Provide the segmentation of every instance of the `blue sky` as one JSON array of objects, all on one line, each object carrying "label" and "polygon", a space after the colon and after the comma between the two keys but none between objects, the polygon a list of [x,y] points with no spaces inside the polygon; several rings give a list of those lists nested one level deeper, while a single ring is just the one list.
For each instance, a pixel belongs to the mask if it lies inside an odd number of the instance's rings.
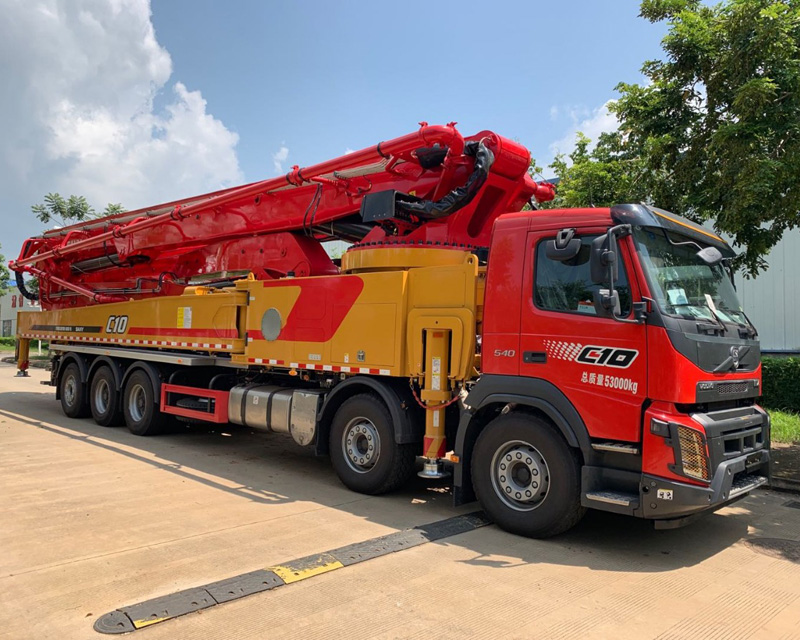
[{"label": "blue sky", "polygon": [[172,54],[175,75],[191,89],[201,89],[211,112],[239,134],[239,160],[248,180],[272,173],[271,154],[285,144],[291,162],[306,165],[410,131],[420,119],[434,123],[456,120],[464,134],[487,128],[523,141],[539,159],[551,158],[550,145],[573,129],[573,116],[582,120],[615,95],[613,88],[619,81],[639,82],[642,61],[658,55],[664,29],[638,18],[638,3],[632,0],[536,2],[319,2],[216,2],[209,0],[172,0],[153,4],[153,19],[158,39]]},{"label": "blue sky", "polygon": [[15,257],[24,238],[42,230],[29,209],[49,191],[85,195],[98,210],[115,201],[131,209],[273,176],[295,164],[308,165],[412,131],[421,119],[435,124],[455,120],[465,135],[487,128],[525,143],[540,162],[548,163],[556,151],[569,151],[577,128],[592,136],[615,125],[604,107],[619,81],[641,82],[640,68],[644,60],[658,56],[665,28],[640,19],[637,0],[534,2],[319,2],[315,0],[292,2],[182,0],[59,0],[9,0],[0,27],[0,183],[0,242],[6,257]]}]

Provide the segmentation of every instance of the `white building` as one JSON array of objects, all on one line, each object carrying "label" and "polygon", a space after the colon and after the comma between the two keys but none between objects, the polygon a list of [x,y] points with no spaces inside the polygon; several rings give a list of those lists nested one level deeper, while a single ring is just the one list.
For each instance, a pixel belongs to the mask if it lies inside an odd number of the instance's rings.
[{"label": "white building", "polygon": [[795,230],[784,233],[784,238],[775,246],[766,258],[770,268],[755,279],[748,280],[737,274],[736,280],[737,292],[745,312],[759,332],[762,352],[800,352],[800,230]]},{"label": "white building", "polygon": [[15,285],[9,283],[8,292],[0,297],[0,337],[12,337],[16,335],[17,316],[17,312],[21,310],[39,311],[40,309],[38,302],[31,301],[24,298]]}]

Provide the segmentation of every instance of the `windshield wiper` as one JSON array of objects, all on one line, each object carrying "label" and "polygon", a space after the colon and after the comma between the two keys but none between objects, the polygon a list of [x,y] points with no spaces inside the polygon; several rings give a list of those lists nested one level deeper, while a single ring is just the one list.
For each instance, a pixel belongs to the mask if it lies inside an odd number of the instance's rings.
[{"label": "windshield wiper", "polygon": [[[720,309],[726,312],[731,322],[736,325],[739,330],[739,338],[745,338],[752,339],[758,336],[757,331],[752,323],[744,312],[745,311],[736,311],[732,312],[724,308]],[[703,306],[707,307],[722,328],[723,336],[727,329],[723,318],[721,317],[716,309],[706,302]],[[735,320],[731,313],[741,313],[746,320],[748,324],[741,323]]]},{"label": "windshield wiper", "polygon": [[758,337],[758,332],[755,326],[743,310],[740,312],[747,322],[749,326],[749,332],[752,332],[751,338]]},{"label": "windshield wiper", "polygon": [[[743,310],[737,310],[735,311],[722,308],[729,316],[738,327],[740,329],[740,337],[745,337],[751,339],[757,337],[758,333],[755,327]],[[733,313],[739,313],[746,319],[746,323],[736,321],[731,314]],[[741,335],[742,331],[745,335]]]},{"label": "windshield wiper", "polygon": [[[713,329],[715,333],[718,329],[724,335],[727,331],[727,327],[718,314],[708,303],[690,303],[678,303],[670,305],[674,308],[683,307],[705,307],[711,312],[711,316],[708,320],[714,320],[713,324],[705,324],[698,321],[697,326],[698,330],[709,329]],[[706,320],[705,318],[690,318],[697,320]]]},{"label": "windshield wiper", "polygon": [[713,306],[712,306],[707,302],[703,305],[710,310],[714,319],[716,320],[721,330],[723,336],[727,332],[727,328],[723,320]]}]

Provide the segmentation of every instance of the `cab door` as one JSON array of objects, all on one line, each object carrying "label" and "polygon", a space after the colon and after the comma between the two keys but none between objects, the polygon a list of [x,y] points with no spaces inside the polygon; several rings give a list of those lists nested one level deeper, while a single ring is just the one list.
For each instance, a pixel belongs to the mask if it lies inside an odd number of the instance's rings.
[{"label": "cab door", "polygon": [[[545,242],[556,239],[557,231],[529,233],[526,251],[526,267],[522,290],[519,372],[521,376],[545,379],[557,387],[575,407],[584,421],[591,437],[607,440],[639,441],[642,404],[647,396],[646,335],[644,324],[624,323],[598,314],[594,302],[595,292],[609,286],[591,282],[589,261],[592,241],[606,230],[596,229],[574,235],[582,242],[576,256],[568,260],[551,259],[547,256]],[[619,240],[619,280],[614,284],[620,295],[621,316],[628,320],[633,320],[632,302],[640,300],[639,288],[632,278],[630,237]]]}]

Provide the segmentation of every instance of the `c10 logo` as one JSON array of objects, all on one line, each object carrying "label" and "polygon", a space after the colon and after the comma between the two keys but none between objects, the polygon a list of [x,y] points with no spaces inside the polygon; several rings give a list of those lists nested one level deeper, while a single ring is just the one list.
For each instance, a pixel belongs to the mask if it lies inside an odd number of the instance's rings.
[{"label": "c10 logo", "polygon": [[618,368],[628,368],[640,353],[636,350],[596,346],[585,346],[575,360],[581,363]]},{"label": "c10 logo", "polygon": [[105,329],[106,333],[111,333],[122,334],[126,332],[128,323],[128,316],[124,315],[122,316],[109,316]]}]

